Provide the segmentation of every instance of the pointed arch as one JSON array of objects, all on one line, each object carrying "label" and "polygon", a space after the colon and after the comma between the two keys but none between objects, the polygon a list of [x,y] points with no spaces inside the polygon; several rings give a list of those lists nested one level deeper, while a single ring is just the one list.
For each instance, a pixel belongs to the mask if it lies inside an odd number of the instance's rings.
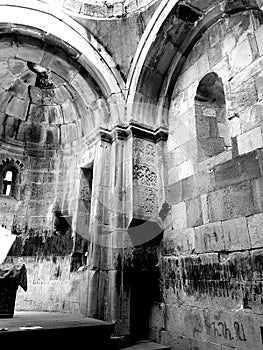
[{"label": "pointed arch", "polygon": [[[115,64],[113,60],[103,47],[98,43],[96,39],[81,26],[66,14],[62,12],[57,8],[48,4],[41,3],[35,0],[28,0],[24,5],[18,0],[0,0],[0,24],[7,24],[5,29],[3,25],[1,27],[1,33],[4,29],[8,32],[24,31],[23,34],[45,40],[45,38],[52,39],[60,46],[67,51],[71,53],[80,64],[90,73],[101,89],[106,99],[113,94],[117,94],[122,97],[123,95],[124,83],[121,76],[118,72]],[[24,29],[18,28],[24,26]]]},{"label": "pointed arch", "polygon": [[[164,108],[168,109],[173,89],[178,76],[189,53],[205,31],[215,23],[223,16],[228,15],[227,1],[221,1],[211,6],[211,2],[198,2],[199,9],[192,5],[198,3],[194,1],[186,2],[182,0],[166,0],[161,3],[154,14],[145,31],[138,46],[127,80],[127,102],[133,117],[135,105],[137,110],[144,108],[145,101],[155,105],[155,118],[160,125],[168,120],[162,120],[164,113]],[[239,12],[249,10],[261,11],[252,0],[247,6],[241,5],[235,10]],[[138,107],[139,100],[141,107]]]}]

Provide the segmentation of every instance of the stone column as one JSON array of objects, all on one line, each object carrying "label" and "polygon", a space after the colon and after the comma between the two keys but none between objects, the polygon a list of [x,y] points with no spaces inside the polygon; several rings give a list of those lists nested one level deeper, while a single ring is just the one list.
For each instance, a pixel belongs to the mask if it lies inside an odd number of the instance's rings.
[{"label": "stone column", "polygon": [[90,270],[90,275],[88,287],[88,300],[87,315],[94,318],[105,319],[105,307],[107,302],[106,291],[108,283],[107,278],[107,272],[109,267],[111,242],[110,244],[109,217],[109,202],[110,166],[111,138],[110,134],[106,132],[100,132],[99,137],[96,144],[96,148],[94,157],[93,176],[92,193],[90,219],[89,230],[90,243],[89,247],[88,264]]},{"label": "stone column", "polygon": [[167,134],[165,130],[160,129],[154,132],[140,127],[130,126],[130,136],[128,141],[128,145],[131,155],[131,167],[129,177],[129,189],[131,193],[131,204],[128,208],[129,226],[128,232],[134,246],[142,244],[152,239],[157,235],[161,233],[159,213],[163,203],[159,201],[164,201],[165,196],[162,175],[165,160],[161,158],[164,154],[162,149],[164,145],[163,141],[167,139]]}]

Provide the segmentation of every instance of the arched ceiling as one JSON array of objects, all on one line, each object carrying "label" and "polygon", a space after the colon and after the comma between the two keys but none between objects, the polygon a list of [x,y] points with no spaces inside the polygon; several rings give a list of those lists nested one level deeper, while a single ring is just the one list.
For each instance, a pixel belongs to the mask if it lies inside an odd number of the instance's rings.
[{"label": "arched ceiling", "polygon": [[[75,0],[56,0],[56,5],[68,12],[78,16],[87,16],[93,18],[116,18],[125,17],[135,12],[137,12],[150,6],[158,0],[146,0],[142,1],[124,0],[80,0],[76,2]],[[38,0],[38,1],[51,4],[54,3],[54,0]]]},{"label": "arched ceiling", "polygon": [[76,62],[61,50],[48,45],[39,40],[15,34],[5,35],[0,36],[0,106],[1,140],[17,144],[21,143],[34,144],[48,148],[57,148],[61,144],[71,143],[89,133],[96,125],[94,111],[99,108],[98,102],[103,100],[103,94],[90,75]]},{"label": "arched ceiling", "polygon": [[[77,29],[82,30],[73,22],[66,23],[67,18],[62,17],[58,18],[38,8],[27,8],[17,5],[18,1],[12,0],[7,7],[5,2],[0,1],[0,140],[11,145],[20,146],[37,149],[57,149],[73,143],[86,135],[90,134],[94,128],[110,123],[109,106],[113,103],[113,98],[122,100],[121,81],[109,56],[103,52],[103,48],[92,37],[86,38],[83,33],[78,33]],[[28,5],[33,6],[34,1],[30,0]],[[36,15],[39,19],[32,19],[32,15]],[[31,16],[25,19],[25,15]],[[51,22],[46,22],[49,18]]]},{"label": "arched ceiling", "polygon": [[251,0],[244,2],[240,1],[222,0],[211,0],[207,1],[197,0],[188,0],[190,1],[179,0],[175,1],[170,0],[162,2],[149,23],[144,33],[136,53],[129,73],[127,85],[127,96],[128,106],[132,106],[127,115],[133,117],[136,113],[139,120],[140,114],[145,113],[145,103],[152,105],[151,110],[155,109],[155,126],[166,124],[168,122],[163,119],[164,109],[167,110],[174,85],[186,59],[195,44],[207,29],[219,20],[223,16],[229,16],[242,11],[251,10],[260,12],[259,3],[255,0]]}]

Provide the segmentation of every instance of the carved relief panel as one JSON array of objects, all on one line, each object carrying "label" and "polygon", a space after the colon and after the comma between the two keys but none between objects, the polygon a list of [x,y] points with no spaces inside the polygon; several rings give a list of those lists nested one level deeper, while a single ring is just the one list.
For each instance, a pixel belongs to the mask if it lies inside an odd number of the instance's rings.
[{"label": "carved relief panel", "polygon": [[134,137],[133,142],[133,186],[134,212],[136,217],[142,219],[149,219],[157,214],[158,207],[158,186],[157,165],[157,161],[156,146],[154,142],[136,137]]}]

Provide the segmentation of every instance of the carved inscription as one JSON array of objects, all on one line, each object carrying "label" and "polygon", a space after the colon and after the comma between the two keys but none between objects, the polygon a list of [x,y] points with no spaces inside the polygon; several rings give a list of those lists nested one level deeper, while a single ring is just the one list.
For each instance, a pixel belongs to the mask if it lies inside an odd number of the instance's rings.
[{"label": "carved inscription", "polygon": [[233,340],[236,338],[240,341],[246,342],[247,341],[243,324],[236,321],[234,323],[234,331],[231,332],[231,331],[226,322],[213,322],[210,324],[206,324],[208,328],[212,330],[214,336],[218,337],[222,337],[227,340]]}]

